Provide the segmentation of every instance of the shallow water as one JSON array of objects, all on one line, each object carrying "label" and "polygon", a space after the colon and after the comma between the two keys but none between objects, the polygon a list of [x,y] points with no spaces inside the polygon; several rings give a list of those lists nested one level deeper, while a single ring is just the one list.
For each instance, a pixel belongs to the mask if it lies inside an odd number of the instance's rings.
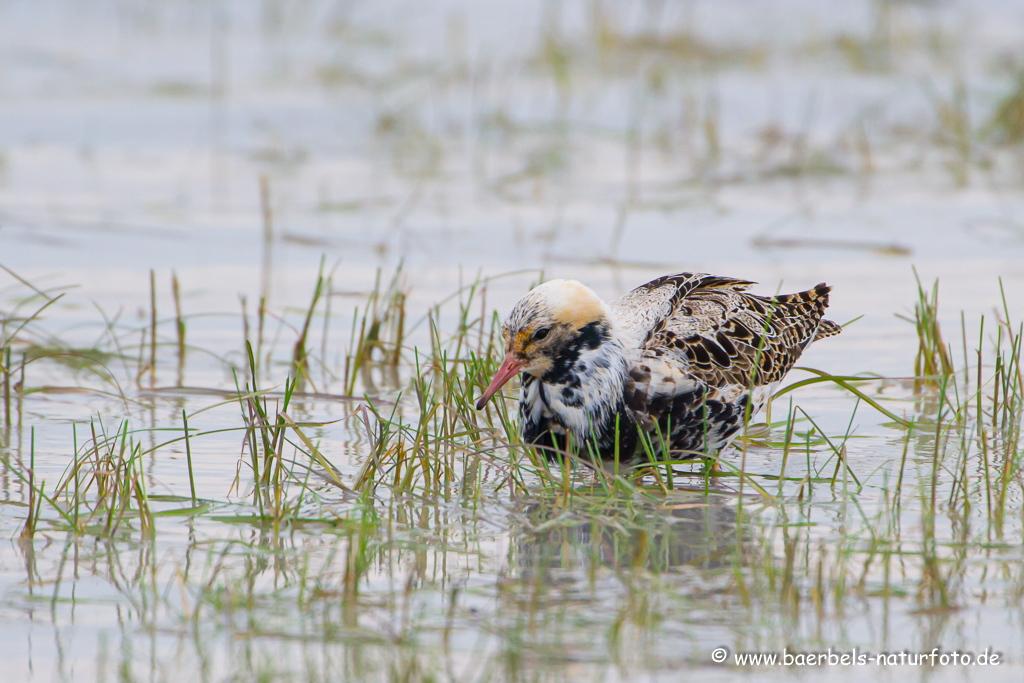
[{"label": "shallow water", "polygon": [[[3,446],[0,564],[0,650],[9,680],[172,679],[723,680],[750,676],[744,667],[713,665],[710,651],[942,650],[995,648],[1005,659],[999,667],[814,668],[815,677],[1020,680],[1024,664],[1022,494],[1016,450],[986,464],[973,431],[953,431],[936,469],[934,436],[924,426],[911,434],[831,383],[806,386],[778,400],[771,419],[784,419],[790,397],[847,450],[849,470],[839,469],[828,446],[794,447],[779,487],[784,448],[756,445],[727,457],[776,498],[761,498],[746,484],[678,475],[689,492],[603,496],[585,472],[576,473],[569,500],[537,477],[515,495],[505,488],[506,460],[458,456],[448,489],[353,498],[314,477],[291,523],[258,521],[235,384],[245,373],[243,309],[254,341],[260,296],[268,296],[260,387],[281,392],[321,261],[332,279],[310,326],[311,380],[289,411],[336,469],[350,485],[374,448],[360,409],[367,393],[380,411],[416,424],[415,360],[431,356],[430,307],[446,340],[457,330],[458,288],[488,277],[484,310],[504,312],[540,277],[578,277],[608,299],[667,271],[705,271],[760,281],[763,293],[832,284],[831,318],[851,326],[808,352],[800,363],[838,375],[870,373],[892,379],[859,385],[889,410],[934,427],[938,392],[914,389],[914,325],[915,271],[927,288],[938,278],[942,329],[962,370],[961,310],[972,383],[980,318],[992,337],[1004,290],[1012,320],[1024,318],[1024,157],[990,122],[1024,64],[1021,9],[1013,3],[559,3],[180,2],[9,2],[0,7],[0,242],[0,307],[5,319],[40,307],[31,287],[63,296],[18,335],[13,350],[98,349],[110,355],[98,364],[54,358],[29,361]],[[99,426],[115,434],[125,418],[146,455],[139,463],[155,516],[152,536],[130,518],[117,531],[74,534],[49,505],[31,542],[20,540],[28,503],[27,462],[50,491]],[[397,379],[379,369],[346,400],[345,368],[353,327],[381,268],[384,285],[401,264],[410,323]],[[155,275],[159,341],[156,372],[147,373],[151,269]],[[188,352],[179,370],[171,271],[179,278]],[[181,411],[189,413],[196,497],[211,503],[192,513]],[[989,510],[1005,490],[1000,536]],[[891,511],[905,444],[900,512]],[[761,667],[758,678],[803,672]]]}]

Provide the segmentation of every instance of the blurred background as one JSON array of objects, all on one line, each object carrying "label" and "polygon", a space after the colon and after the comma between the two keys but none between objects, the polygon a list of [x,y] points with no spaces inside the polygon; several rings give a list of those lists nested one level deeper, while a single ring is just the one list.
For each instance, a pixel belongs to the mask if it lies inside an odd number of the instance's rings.
[{"label": "blurred background", "polygon": [[435,302],[462,278],[531,269],[531,274],[497,289],[495,305],[509,305],[538,275],[579,277],[609,298],[666,271],[702,270],[759,280],[768,290],[805,288],[825,279],[837,286],[832,305],[840,322],[865,313],[877,336],[887,334],[894,310],[913,299],[915,265],[925,282],[939,277],[947,313],[998,302],[997,277],[1024,293],[1024,8],[1018,2],[770,1],[363,2],[327,0],[5,1],[0,4],[0,251],[3,263],[36,281],[80,286],[76,298],[122,305],[148,300],[148,270],[179,272],[190,310],[238,310],[238,293],[265,290],[278,304],[306,298],[322,256],[341,290],[366,291],[376,268],[406,264],[414,297]]}]

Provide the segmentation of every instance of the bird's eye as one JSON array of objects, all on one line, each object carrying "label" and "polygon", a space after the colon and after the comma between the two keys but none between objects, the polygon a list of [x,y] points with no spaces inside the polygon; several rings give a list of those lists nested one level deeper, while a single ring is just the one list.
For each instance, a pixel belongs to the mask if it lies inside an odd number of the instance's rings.
[{"label": "bird's eye", "polygon": [[542,340],[547,336],[550,331],[550,328],[541,328],[534,333],[533,338],[534,341],[538,341]]}]

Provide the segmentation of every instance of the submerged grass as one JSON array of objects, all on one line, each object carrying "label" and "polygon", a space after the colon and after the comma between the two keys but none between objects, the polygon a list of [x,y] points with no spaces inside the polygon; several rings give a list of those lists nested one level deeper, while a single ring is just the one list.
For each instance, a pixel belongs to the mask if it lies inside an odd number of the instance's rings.
[{"label": "submerged grass", "polygon": [[[837,631],[859,620],[857,604],[900,605],[913,614],[939,615],[977,604],[977,589],[1013,596],[1012,563],[1021,550],[1023,330],[1004,309],[974,347],[955,355],[941,334],[936,289],[920,289],[913,322],[919,341],[911,393],[897,404],[872,389],[887,378],[832,375],[813,369],[773,397],[789,402],[784,417],[748,429],[740,467],[726,454],[715,470],[686,459],[665,460],[659,436],[643,444],[650,462],[640,468],[595,465],[586,453],[541,453],[519,442],[512,401],[494,400],[481,412],[472,406],[500,356],[500,319],[485,303],[490,280],[476,279],[411,325],[406,323],[408,291],[399,271],[389,280],[380,275],[365,304],[356,310],[343,368],[335,373],[310,338],[332,295],[322,268],[286,363],[267,363],[247,339],[235,391],[198,410],[180,409],[181,424],[156,426],[128,413],[113,421],[101,414],[71,426],[72,445],[53,487],[41,476],[36,425],[30,425],[26,448],[10,438],[24,421],[18,398],[34,389],[14,380],[26,364],[55,362],[43,353],[24,358],[45,307],[30,317],[8,317],[3,321],[4,471],[24,486],[3,503],[20,521],[21,546],[38,563],[40,539],[64,539],[77,558],[98,542],[114,543],[114,558],[136,548],[146,556],[136,576],[117,583],[140,625],[177,632],[200,662],[209,655],[209,641],[229,637],[291,651],[293,645],[316,643],[323,655],[283,659],[314,678],[327,659],[343,653],[350,676],[426,680],[474,660],[512,680],[566,667],[566,659],[586,661],[628,679],[630,673],[705,661],[710,646],[725,643],[744,649],[839,642]],[[225,436],[240,444],[237,471],[224,499],[203,497],[199,469]],[[856,425],[867,417],[860,407],[874,409],[896,436],[892,457],[865,466]],[[800,390],[827,386],[850,402],[846,426],[830,434],[812,408],[799,405]],[[176,303],[177,344],[149,344],[151,370],[187,365],[182,331],[188,320]],[[344,416],[334,423],[308,417],[334,381],[344,389]],[[139,333],[105,321],[113,339],[107,378],[120,374],[121,340]],[[330,438],[332,425],[345,431],[358,454],[342,465]],[[205,412],[237,409],[235,422],[212,429],[196,429]],[[176,487],[158,494],[172,452],[184,452]],[[268,661],[240,652],[235,666],[266,673]],[[161,541],[174,533],[170,519],[187,523],[189,540]],[[312,367],[324,368],[324,385],[305,393]],[[280,388],[272,384],[274,368],[288,368]],[[47,446],[47,470],[62,460]],[[30,585],[40,585],[47,571],[35,568]],[[957,356],[975,361],[974,367],[955,368]],[[158,545],[171,560],[151,558]]]}]

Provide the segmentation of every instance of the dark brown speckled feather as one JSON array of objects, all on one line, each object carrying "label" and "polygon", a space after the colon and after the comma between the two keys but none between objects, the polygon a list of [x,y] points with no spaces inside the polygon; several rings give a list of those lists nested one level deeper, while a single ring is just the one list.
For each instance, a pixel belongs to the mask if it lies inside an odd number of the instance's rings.
[{"label": "dark brown speckled feather", "polygon": [[811,341],[840,333],[839,325],[823,319],[830,289],[824,283],[804,292],[774,297],[759,296],[746,291],[754,282],[702,274],[683,273],[660,278],[640,287],[611,305],[621,321],[638,332],[646,331],[633,356],[624,398],[635,422],[651,431],[657,422],[663,433],[671,433],[670,447],[686,450],[715,451],[727,443],[742,426],[745,411],[756,414]]}]

